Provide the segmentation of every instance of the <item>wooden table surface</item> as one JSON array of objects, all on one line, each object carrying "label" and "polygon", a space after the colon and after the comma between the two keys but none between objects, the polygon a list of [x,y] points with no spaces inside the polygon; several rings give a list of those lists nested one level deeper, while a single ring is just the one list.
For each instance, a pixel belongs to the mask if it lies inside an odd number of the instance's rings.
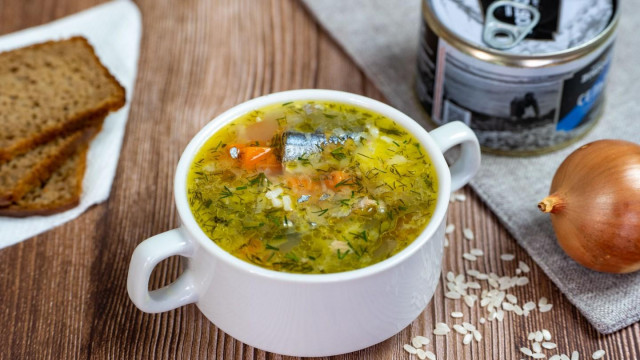
[{"label": "wooden table surface", "polygon": [[[126,282],[129,259],[138,242],[179,225],[172,197],[173,175],[179,156],[191,137],[209,120],[231,106],[263,94],[297,88],[331,88],[362,94],[385,101],[345,53],[328,37],[299,2],[292,0],[177,0],[141,0],[137,2],[143,16],[143,33],[137,82],[118,169],[109,201],[94,207],[76,219],[46,233],[0,251],[0,359],[55,359],[92,358],[149,359],[274,359],[289,358],[247,346],[220,331],[192,305],[161,314],[147,314],[138,310],[127,297]],[[458,334],[435,338],[431,333],[435,322],[454,323],[448,313],[458,309],[475,324],[487,313],[477,307],[472,311],[460,302],[443,298],[443,282],[425,311],[407,328],[381,344],[334,359],[418,359],[402,350],[414,335],[425,335],[433,341],[426,348],[436,353],[439,359],[521,359],[520,346],[528,346],[527,333],[545,328],[550,330],[560,352],[580,351],[580,359],[589,359],[596,348],[607,351],[606,359],[640,359],[640,323],[608,336],[598,334],[518,245],[471,190],[466,188],[467,201],[452,203],[448,222],[458,225],[445,252],[443,271],[463,272],[462,254],[474,246],[485,251],[476,267],[484,272],[513,273],[517,262],[501,262],[500,253],[511,253],[531,266],[530,284],[512,292],[520,299],[537,299],[545,295],[554,306],[552,311],[520,317],[508,312],[503,322],[494,321],[481,326],[483,341],[464,346]],[[98,4],[101,0],[0,0],[0,35],[48,22]],[[182,270],[179,259],[175,256],[158,265],[152,277],[153,288],[172,282]],[[477,239],[471,242],[462,239],[461,227],[473,228]]]}]

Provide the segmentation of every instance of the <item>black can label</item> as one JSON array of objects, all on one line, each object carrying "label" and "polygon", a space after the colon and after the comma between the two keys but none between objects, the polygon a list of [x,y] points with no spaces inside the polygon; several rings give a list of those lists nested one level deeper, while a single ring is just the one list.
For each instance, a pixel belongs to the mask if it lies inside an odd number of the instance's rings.
[{"label": "black can label", "polygon": [[533,152],[555,147],[583,134],[592,127],[603,107],[603,97],[606,79],[611,60],[613,36],[608,44],[578,59],[561,65],[538,68],[526,68],[510,67],[482,60],[462,52],[437,36],[423,20],[418,58],[417,93],[420,101],[435,123],[441,124],[453,121],[463,121],[474,130],[484,148],[510,153]]}]

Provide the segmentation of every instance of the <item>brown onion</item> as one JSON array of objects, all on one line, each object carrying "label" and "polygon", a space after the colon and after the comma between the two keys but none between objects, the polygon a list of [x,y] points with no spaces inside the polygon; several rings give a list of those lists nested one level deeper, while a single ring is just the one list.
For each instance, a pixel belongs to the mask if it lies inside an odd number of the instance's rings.
[{"label": "brown onion", "polygon": [[598,271],[616,273],[629,273],[640,269],[640,145],[620,140],[600,140],[582,146],[567,157],[557,170],[552,182],[549,195],[538,204],[539,209],[550,214],[553,227],[560,245],[566,253],[579,263],[587,267]]}]

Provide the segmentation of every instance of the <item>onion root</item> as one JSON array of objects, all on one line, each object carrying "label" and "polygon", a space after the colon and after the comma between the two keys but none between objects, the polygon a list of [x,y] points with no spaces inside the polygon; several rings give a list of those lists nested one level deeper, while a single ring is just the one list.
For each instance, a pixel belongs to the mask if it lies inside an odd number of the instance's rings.
[{"label": "onion root", "polygon": [[564,207],[564,203],[563,199],[556,194],[553,194],[546,197],[538,203],[538,207],[542,212],[549,213],[556,213]]}]

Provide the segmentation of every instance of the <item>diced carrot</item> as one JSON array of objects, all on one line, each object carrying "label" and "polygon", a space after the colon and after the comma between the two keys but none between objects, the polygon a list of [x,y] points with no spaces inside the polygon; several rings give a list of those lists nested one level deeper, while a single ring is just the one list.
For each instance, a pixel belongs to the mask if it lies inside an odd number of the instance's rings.
[{"label": "diced carrot", "polygon": [[348,187],[352,183],[348,180],[352,177],[344,171],[336,170],[330,173],[323,181],[326,187],[331,189],[335,191],[339,190],[340,187],[344,186]]},{"label": "diced carrot", "polygon": [[308,194],[317,192],[319,189],[319,182],[315,181],[310,177],[306,175],[301,176],[292,176],[287,178],[287,183],[290,188],[294,191],[298,193],[304,193]]},{"label": "diced carrot", "polygon": [[235,148],[237,152],[235,159],[239,161],[240,167],[246,170],[257,170],[261,171],[270,170],[274,172],[279,172],[281,169],[281,164],[275,152],[274,148],[269,147],[238,145],[233,145],[229,147],[230,151]]},{"label": "diced carrot", "polygon": [[259,256],[259,254],[264,248],[263,244],[258,239],[252,238],[244,245],[237,250],[237,254],[241,256],[246,256],[247,258],[251,258],[254,256]]}]

